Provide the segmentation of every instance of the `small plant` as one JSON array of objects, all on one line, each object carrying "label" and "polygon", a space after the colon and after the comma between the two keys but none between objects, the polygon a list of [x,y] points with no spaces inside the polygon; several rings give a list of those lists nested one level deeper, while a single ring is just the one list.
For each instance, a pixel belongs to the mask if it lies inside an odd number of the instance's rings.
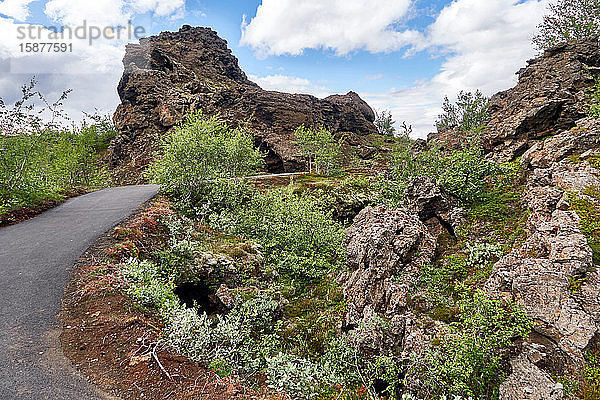
[{"label": "small plant", "polygon": [[588,187],[583,191],[583,195],[576,192],[572,192],[568,193],[568,199],[571,206],[570,210],[575,211],[580,218],[580,225],[581,231],[587,239],[589,245],[593,252],[593,260],[595,264],[600,264],[600,189],[595,187]]},{"label": "small plant", "polygon": [[548,5],[548,12],[544,17],[542,23],[538,25],[539,33],[533,39],[534,45],[540,50],[545,50],[561,43],[579,39],[595,37],[600,29],[600,3],[596,0],[558,0]]},{"label": "small plant", "polygon": [[341,143],[336,141],[332,133],[323,127],[315,128],[307,128],[303,125],[294,131],[297,139],[297,143],[301,146],[303,154],[308,158],[309,166],[309,171],[329,175],[334,175],[339,173],[341,169]]},{"label": "small plant", "polygon": [[600,352],[596,345],[587,352],[585,359],[585,365],[583,373],[583,381],[580,386],[579,393],[579,397],[583,400],[591,400],[600,398]]},{"label": "small plant", "polygon": [[394,137],[396,134],[396,130],[394,126],[395,122],[392,117],[391,111],[387,110],[383,110],[376,113],[375,125],[379,134],[381,135]]},{"label": "small plant", "polygon": [[400,129],[397,135],[397,137],[401,140],[405,141],[409,141],[410,139],[410,135],[412,134],[413,130],[413,129],[412,125],[407,125],[406,121],[403,121],[401,125],[400,124]]},{"label": "small plant", "polygon": [[590,104],[588,112],[588,116],[595,118],[600,118],[600,77],[595,77],[595,84],[592,92],[590,98]]},{"label": "small plant", "polygon": [[475,93],[462,91],[458,94],[456,103],[453,104],[446,96],[442,105],[443,113],[439,115],[435,123],[438,132],[444,132],[450,130],[457,129],[463,132],[481,132],[490,118],[488,111],[489,99],[482,94],[478,89]]}]

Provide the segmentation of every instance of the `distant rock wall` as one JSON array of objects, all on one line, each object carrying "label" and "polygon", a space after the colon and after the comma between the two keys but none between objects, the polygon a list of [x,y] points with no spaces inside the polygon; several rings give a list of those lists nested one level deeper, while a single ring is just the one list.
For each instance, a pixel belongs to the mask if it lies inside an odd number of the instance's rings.
[{"label": "distant rock wall", "polygon": [[184,118],[186,114],[199,110],[208,115],[219,115],[232,126],[248,122],[256,142],[267,155],[267,168],[275,172],[302,170],[304,162],[294,142],[293,132],[299,125],[317,126],[322,125],[334,132],[348,132],[363,134],[376,133],[374,123],[375,115],[371,107],[354,92],[320,99],[310,95],[294,94],[266,91],[250,81],[238,65],[238,61],[227,46],[227,42],[210,29],[184,26],[177,32],[164,32],[157,36],[141,39],[139,44],[128,44],[124,61],[124,73],[118,86],[121,102],[114,116],[115,123],[120,133],[109,148],[109,160],[112,166],[126,165],[140,170],[150,162],[157,143],[157,135],[163,134]]},{"label": "distant rock wall", "polygon": [[511,160],[521,155],[539,139],[555,134],[575,126],[577,120],[586,116],[589,96],[594,84],[594,76],[600,72],[600,46],[598,38],[562,44],[546,51],[539,57],[528,61],[528,66],[518,71],[519,81],[515,87],[492,96],[489,110],[492,117],[483,136],[486,149],[499,161]]}]

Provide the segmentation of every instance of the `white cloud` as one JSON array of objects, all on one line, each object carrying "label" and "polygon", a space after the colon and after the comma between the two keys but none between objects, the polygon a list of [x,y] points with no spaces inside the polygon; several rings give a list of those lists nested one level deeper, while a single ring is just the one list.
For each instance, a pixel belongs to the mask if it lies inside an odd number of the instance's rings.
[{"label": "white cloud", "polygon": [[135,13],[140,13],[153,12],[156,16],[161,17],[174,16],[181,17],[185,6],[185,0],[95,0],[91,1],[71,0],[51,0],[46,3],[45,14],[50,18],[58,22],[68,25],[81,25],[85,20],[89,24],[100,26],[126,25]]},{"label": "white cloud", "polygon": [[242,26],[242,36],[240,44],[254,48],[259,56],[290,54],[299,56],[306,49],[331,49],[339,55],[344,55],[358,49],[363,49],[373,52],[386,52],[398,50],[408,45],[422,45],[422,34],[413,30],[399,30],[395,27],[406,17],[410,10],[411,0],[335,0],[331,1],[313,0],[263,0],[257,11],[256,16],[248,23],[244,22]]},{"label": "white cloud", "polygon": [[22,21],[26,20],[29,15],[28,5],[35,0],[5,0],[0,2],[0,13],[8,17],[13,18],[17,20]]},{"label": "white cloud", "polygon": [[[0,33],[3,39],[0,43],[0,94],[9,104],[17,99],[20,92],[19,87],[35,75],[39,83],[39,90],[51,100],[57,99],[65,89],[74,89],[65,103],[65,109],[74,119],[81,119],[82,111],[93,112],[96,108],[105,113],[112,113],[119,103],[119,99],[116,90],[123,69],[121,61],[125,52],[125,40],[96,39],[91,46],[86,39],[77,39],[54,41],[73,45],[71,51],[57,53],[53,52],[26,53],[22,51],[20,46],[25,43],[46,42],[50,31],[41,26],[15,23],[14,19],[0,18]],[[93,24],[101,27],[113,25],[125,25],[134,14],[150,12],[159,17],[178,17],[183,12],[185,4],[184,0],[96,0],[92,1],[72,0],[51,0],[46,3],[46,15],[52,20],[77,28],[85,21],[88,27]],[[8,0],[0,3],[0,13],[9,14],[3,7],[11,7],[11,17],[18,19],[26,18],[28,1],[19,1]],[[17,28],[26,29],[34,27],[34,38],[28,35],[26,39],[19,39]],[[23,11],[14,7],[16,3],[23,4]]]},{"label": "white cloud", "polygon": [[[72,44],[73,51],[62,53],[49,52],[31,53],[21,52],[20,44],[27,42],[42,42],[46,40],[18,40],[17,27],[30,27],[30,24],[18,24],[9,19],[0,18],[0,31],[4,39],[0,44],[0,95],[9,105],[20,96],[20,87],[35,75],[39,83],[37,88],[51,101],[56,100],[64,90],[73,89],[65,104],[65,109],[72,118],[80,120],[83,116],[82,111],[93,112],[96,107],[103,113],[112,113],[119,102],[115,88],[122,73],[121,60],[124,54],[124,43],[98,42],[90,47],[84,38],[61,42]],[[40,27],[41,32],[50,33],[45,28]]]},{"label": "white cloud", "polygon": [[260,77],[253,75],[249,75],[249,79],[253,81],[266,90],[293,93],[310,94],[321,98],[332,94],[331,90],[325,87],[320,86],[313,83],[309,79],[277,74],[279,75],[269,75],[264,77]]},{"label": "white cloud", "polygon": [[427,39],[429,45],[445,56],[440,72],[429,81],[420,82],[404,90],[365,94],[366,99],[377,107],[391,109],[398,122],[404,120],[414,125],[415,136],[425,137],[427,133],[434,130],[433,124],[441,109],[441,101],[446,94],[452,99],[460,90],[474,90],[479,89],[488,96],[515,85],[517,78],[515,74],[535,53],[531,43],[531,39],[544,12],[547,1],[529,0],[524,1],[510,0],[456,0],[443,9],[435,21],[429,28]]}]

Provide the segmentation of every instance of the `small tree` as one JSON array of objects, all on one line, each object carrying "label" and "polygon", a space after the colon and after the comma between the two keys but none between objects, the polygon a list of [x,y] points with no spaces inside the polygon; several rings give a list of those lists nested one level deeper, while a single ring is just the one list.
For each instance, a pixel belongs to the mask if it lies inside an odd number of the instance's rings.
[{"label": "small tree", "polygon": [[400,125],[400,130],[398,134],[397,135],[398,138],[405,141],[409,141],[413,130],[412,125],[407,125],[406,121],[403,121],[401,127]]},{"label": "small tree", "polygon": [[544,16],[542,23],[538,25],[539,33],[533,39],[534,45],[540,50],[545,50],[558,44],[570,41],[594,36],[599,34],[600,26],[600,0],[558,0],[554,3],[549,5],[548,10],[548,14]]},{"label": "small tree", "polygon": [[396,130],[394,126],[395,122],[392,117],[391,111],[387,110],[383,110],[380,112],[376,112],[376,116],[375,125],[379,134],[386,136],[395,136]]},{"label": "small tree", "polygon": [[309,171],[326,174],[334,174],[338,172],[340,167],[339,165],[341,157],[341,144],[335,140],[333,134],[322,126],[318,129],[306,128],[303,124],[294,132],[297,139],[296,143],[300,145],[302,149],[302,154],[308,158],[309,164]]},{"label": "small tree", "polygon": [[171,131],[160,143],[162,154],[150,167],[148,171],[154,182],[162,185],[164,190],[174,193],[185,199],[193,200],[211,182],[220,178],[227,178],[246,175],[254,172],[263,165],[263,156],[254,145],[252,136],[242,128],[231,129],[216,117],[205,118],[200,112],[191,115],[180,125]]},{"label": "small tree", "polygon": [[485,97],[478,89],[475,93],[462,91],[458,95],[457,103],[452,104],[446,95],[442,107],[443,113],[439,115],[435,123],[436,127],[439,132],[454,129],[459,129],[464,132],[476,132],[481,131],[489,120],[488,105],[489,107],[489,98]]}]

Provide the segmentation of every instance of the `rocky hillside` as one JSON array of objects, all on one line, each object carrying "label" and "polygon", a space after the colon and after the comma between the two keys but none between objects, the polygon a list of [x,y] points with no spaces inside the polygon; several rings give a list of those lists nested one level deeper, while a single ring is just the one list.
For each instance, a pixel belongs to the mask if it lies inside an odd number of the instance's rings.
[{"label": "rocky hillside", "polygon": [[584,41],[567,43],[549,50],[539,57],[529,61],[527,66],[518,72],[519,81],[517,87],[498,93],[492,97],[490,107],[491,120],[485,135],[487,150],[493,153],[494,158],[503,161],[510,160],[523,154],[536,141],[576,126],[578,120],[586,116],[587,110],[587,100],[594,83],[594,76],[600,69],[600,49],[597,37]]},{"label": "rocky hillside", "polygon": [[[589,112],[600,62],[600,47],[596,39],[557,46],[527,64],[515,87],[492,97],[490,109],[491,119],[478,141],[467,141],[450,131],[431,136],[430,141],[392,140],[396,150],[385,171],[341,171],[326,176],[309,174],[273,180],[200,180],[188,174],[204,162],[167,149],[157,163],[170,164],[163,185],[178,184],[129,224],[116,229],[106,252],[109,285],[91,285],[101,291],[108,286],[145,309],[153,326],[162,326],[151,333],[173,351],[205,367],[252,392],[259,389],[267,399],[388,399],[593,400],[600,398],[600,189],[600,121]],[[335,132],[355,132],[348,142],[372,155],[368,139],[373,130],[373,111],[354,93],[319,100],[313,97],[264,91],[247,79],[224,42],[208,29],[184,27],[178,33],[165,33],[128,47],[125,73],[118,89],[123,101],[115,116],[121,132],[111,146],[112,164],[140,168],[148,162],[157,135],[163,134],[187,113],[196,110],[220,115],[232,124],[247,121],[258,145],[268,152],[268,165],[272,171],[302,168],[292,135],[298,124],[323,125]],[[210,130],[212,125],[200,119],[189,122],[194,130]],[[101,293],[86,300],[95,307],[104,297]],[[170,384],[163,376],[161,390],[168,394]],[[89,275],[93,282],[103,275]]]},{"label": "rocky hillside", "polygon": [[[596,267],[600,259],[597,222],[600,209],[600,125],[597,119],[586,117],[589,107],[589,101],[600,62],[600,49],[597,38],[561,45],[528,62],[528,66],[519,72],[519,82],[515,87],[491,97],[491,120],[483,136],[489,159],[503,162],[517,160],[524,174],[524,185],[519,201],[525,210],[524,241],[514,246],[493,265],[492,273],[482,286],[490,297],[519,304],[534,322],[533,333],[515,348],[509,358],[509,375],[500,387],[500,399],[555,399],[572,398],[572,387],[566,388],[564,377],[581,377],[589,370],[590,353],[594,355],[600,340],[600,275]],[[415,243],[401,252],[388,250],[399,261],[408,256],[416,244],[423,247],[423,234],[418,222],[405,219],[390,225],[388,232],[404,232],[389,243]],[[401,337],[405,343],[414,343],[415,336],[421,340],[430,333],[414,324],[414,315],[405,312]],[[379,297],[385,305],[375,303],[373,309],[385,308],[398,303],[396,293],[402,293],[397,284],[388,284],[387,295]],[[382,215],[393,222],[396,211],[389,211]],[[353,290],[354,286],[350,280],[345,289],[359,299]],[[357,227],[347,233],[352,244]],[[418,255],[430,254],[432,249],[427,246]],[[409,239],[405,235],[407,222],[411,228]],[[439,326],[439,321],[430,321],[429,326]],[[443,140],[443,136],[434,135],[432,139]],[[360,219],[354,222],[364,226],[364,222]]]},{"label": "rocky hillside", "polygon": [[156,147],[157,138],[183,119],[186,114],[201,110],[206,115],[219,115],[232,126],[248,123],[258,146],[268,154],[266,161],[270,172],[285,172],[302,170],[304,166],[293,136],[294,130],[303,124],[310,126],[323,126],[335,133],[348,132],[353,145],[358,147],[358,155],[370,155],[364,135],[375,133],[375,113],[354,91],[344,95],[335,95],[322,99],[307,95],[265,91],[249,80],[228,48],[226,42],[210,29],[184,26],[177,32],[164,32],[159,35],[140,40],[140,44],[129,44],[123,61],[125,70],[118,87],[121,102],[114,116],[115,123],[120,133],[110,147],[109,158],[112,166],[125,166],[140,170],[148,164]]}]

